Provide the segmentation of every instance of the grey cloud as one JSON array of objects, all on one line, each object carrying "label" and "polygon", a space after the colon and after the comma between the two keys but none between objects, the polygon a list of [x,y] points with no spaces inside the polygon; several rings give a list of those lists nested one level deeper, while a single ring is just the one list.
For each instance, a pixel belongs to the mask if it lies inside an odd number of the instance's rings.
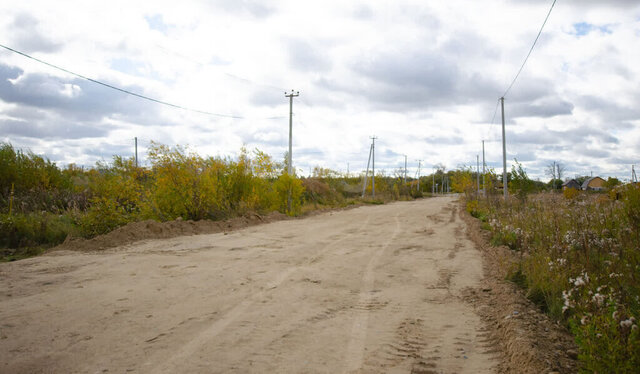
[{"label": "grey cloud", "polygon": [[39,29],[38,30],[39,21],[31,15],[24,13],[19,13],[14,19],[12,25],[12,32],[13,42],[16,47],[17,48],[27,53],[40,52],[55,52],[61,49],[62,45],[63,44],[55,42],[41,33]]},{"label": "grey cloud", "polygon": [[286,99],[284,95],[284,91],[265,87],[266,88],[262,88],[255,89],[253,93],[250,96],[249,100],[252,105],[260,106],[275,107],[281,106],[286,103]]},{"label": "grey cloud", "polygon": [[292,66],[297,70],[305,72],[319,71],[324,72],[331,69],[331,63],[327,56],[323,54],[318,46],[314,46],[307,42],[302,40],[289,40],[288,45],[289,59]]},{"label": "grey cloud", "polygon": [[620,157],[614,157],[609,159],[610,162],[614,164],[636,165],[640,164],[640,157],[636,158],[637,159],[632,158]]},{"label": "grey cloud", "polygon": [[244,144],[257,144],[261,146],[267,145],[268,146],[284,146],[286,142],[285,139],[285,133],[283,133],[272,131],[258,131],[243,136],[242,139]]},{"label": "grey cloud", "polygon": [[425,137],[424,136],[423,141],[430,144],[435,144],[454,145],[463,144],[464,142],[464,138],[460,136],[454,135],[450,135],[452,136],[431,136]]},{"label": "grey cloud", "polygon": [[86,154],[97,158],[109,160],[115,155],[119,155],[127,158],[133,156],[134,152],[135,152],[132,146],[121,145],[117,145],[106,143],[102,143],[95,147],[90,148],[86,147],[81,148],[81,154]]},{"label": "grey cloud", "polygon": [[568,115],[572,114],[574,107],[572,103],[554,98],[550,97],[532,103],[520,102],[510,106],[509,110],[513,118],[526,117],[538,117],[547,118],[562,115]]},{"label": "grey cloud", "polygon": [[348,93],[364,100],[377,109],[392,111],[422,110],[440,106],[454,106],[472,102],[491,106],[495,100],[490,96],[500,90],[499,85],[485,74],[473,71],[462,71],[454,58],[450,58],[447,54],[436,51],[417,50],[401,53],[389,51],[372,55],[363,55],[349,67],[353,72],[352,79],[355,81],[348,84],[329,78],[323,78],[317,81],[318,86],[326,89]]},{"label": "grey cloud", "polygon": [[548,150],[548,146],[569,147],[574,150],[584,149],[586,144],[592,139],[601,143],[615,145],[619,143],[619,139],[614,136],[599,129],[584,126],[579,128],[565,131],[557,131],[548,129],[536,130],[532,130],[516,133],[507,133],[507,140],[508,144],[530,144],[539,145]]},{"label": "grey cloud", "polygon": [[24,121],[8,119],[9,120],[0,120],[0,132],[12,136],[16,136],[43,139],[74,139],[96,137],[101,137],[107,135],[108,131],[103,128],[70,122],[66,123],[59,121],[24,122]]},{"label": "grey cloud", "polygon": [[610,156],[611,154],[612,153],[606,150],[592,147],[586,147],[578,151],[580,154],[593,158],[605,158]]},{"label": "grey cloud", "polygon": [[571,149],[573,148],[567,145],[552,145],[548,144],[541,147],[542,151],[554,152],[558,153],[566,151]]},{"label": "grey cloud", "polygon": [[[128,123],[134,123],[138,125],[153,125],[164,126],[177,124],[159,117],[158,104],[144,101],[138,98],[80,79],[65,79],[45,74],[26,74],[19,69],[0,64],[0,100],[17,105],[5,108],[2,113],[11,119],[0,123],[1,131],[10,135],[46,139],[59,139],[63,138],[74,139],[106,136],[115,126],[104,122],[108,118]],[[125,86],[129,91],[144,93],[141,88],[133,86]]]},{"label": "grey cloud", "polygon": [[[612,100],[589,95],[577,98],[578,102],[588,111],[598,114],[602,119],[602,121],[619,128],[629,128],[629,121],[637,120],[640,119],[640,110],[638,107],[622,106]],[[636,101],[640,100],[640,96],[638,96]]]},{"label": "grey cloud", "polygon": [[534,161],[538,158],[537,157],[534,151],[530,150],[520,150],[511,154],[509,155],[519,162],[529,162]]},{"label": "grey cloud", "polygon": [[[67,79],[39,73],[33,74],[23,74],[22,70],[0,64],[0,100],[33,108],[55,111],[69,121],[97,122],[109,117],[145,125],[176,125],[165,120],[160,121],[158,115],[159,104],[151,102],[84,80],[76,78]],[[122,88],[136,93],[145,94],[141,87],[123,84]],[[18,78],[14,84],[8,80]]]}]

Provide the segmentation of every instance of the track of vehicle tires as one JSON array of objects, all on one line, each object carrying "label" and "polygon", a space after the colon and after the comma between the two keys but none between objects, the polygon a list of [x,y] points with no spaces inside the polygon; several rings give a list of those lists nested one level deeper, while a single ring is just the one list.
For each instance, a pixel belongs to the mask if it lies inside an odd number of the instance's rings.
[{"label": "track of vehicle tires", "polygon": [[0,372],[24,373],[51,372],[140,372],[144,373],[279,372],[481,373],[494,371],[497,356],[473,307],[464,301],[463,290],[479,286],[483,278],[481,255],[465,235],[465,225],[457,213],[458,204],[449,196],[325,213],[304,219],[281,221],[224,233],[145,241],[101,251],[85,252],[58,251],[46,256],[0,265]]}]

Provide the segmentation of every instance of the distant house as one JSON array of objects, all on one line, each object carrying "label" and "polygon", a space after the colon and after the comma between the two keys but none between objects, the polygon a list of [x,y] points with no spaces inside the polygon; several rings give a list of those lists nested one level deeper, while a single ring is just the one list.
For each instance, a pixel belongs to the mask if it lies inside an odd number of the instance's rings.
[{"label": "distant house", "polygon": [[562,184],[562,189],[564,190],[570,188],[577,189],[575,190],[580,190],[581,188],[580,184],[574,179],[570,179]]},{"label": "distant house", "polygon": [[582,190],[588,191],[589,190],[600,191],[605,189],[606,181],[598,176],[589,178],[583,182],[582,186]]}]

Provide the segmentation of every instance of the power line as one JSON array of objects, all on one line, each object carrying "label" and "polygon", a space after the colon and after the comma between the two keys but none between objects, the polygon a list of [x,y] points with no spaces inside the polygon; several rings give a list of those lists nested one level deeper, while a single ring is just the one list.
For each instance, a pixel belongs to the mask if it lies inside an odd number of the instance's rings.
[{"label": "power line", "polygon": [[189,108],[179,105],[156,99],[129,91],[85,76],[39,59],[1,44],[0,47],[1,47],[10,51],[48,66],[86,80],[127,94],[143,99],[167,106],[183,110],[212,116],[229,118],[240,119],[244,119],[244,117],[210,112]]},{"label": "power line", "polygon": [[546,23],[556,2],[556,0],[554,0],[541,27],[529,51],[516,75],[511,83],[505,92],[502,96],[504,98],[510,90],[515,83],[518,77],[522,71],[537,42]]},{"label": "power line", "polygon": [[495,124],[494,123],[498,108],[499,104],[500,104],[500,100],[498,99],[496,102],[496,106],[494,112],[491,122],[491,125]]}]

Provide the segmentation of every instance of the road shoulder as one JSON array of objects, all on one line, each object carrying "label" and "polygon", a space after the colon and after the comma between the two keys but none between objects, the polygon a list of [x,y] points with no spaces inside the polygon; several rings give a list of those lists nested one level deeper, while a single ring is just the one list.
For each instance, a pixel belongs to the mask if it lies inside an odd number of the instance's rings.
[{"label": "road shoulder", "polygon": [[515,263],[516,257],[512,251],[505,247],[494,247],[490,245],[490,232],[481,229],[480,221],[470,216],[463,206],[459,212],[467,227],[467,235],[482,254],[485,277],[484,287],[477,289],[468,289],[463,297],[471,303],[491,332],[490,337],[503,357],[497,368],[497,373],[574,373],[578,371],[577,359],[577,348],[574,343],[572,335],[562,326],[554,322],[527,298],[524,291],[505,279],[510,266]]}]

